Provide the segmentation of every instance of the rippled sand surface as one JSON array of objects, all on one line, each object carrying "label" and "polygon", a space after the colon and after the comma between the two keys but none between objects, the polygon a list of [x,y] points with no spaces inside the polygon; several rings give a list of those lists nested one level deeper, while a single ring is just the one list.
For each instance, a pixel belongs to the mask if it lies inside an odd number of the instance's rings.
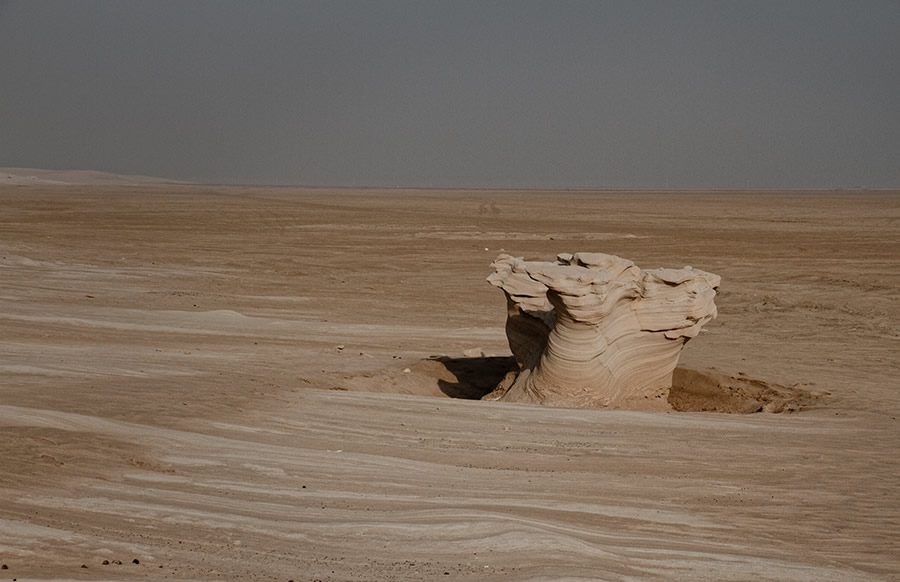
[{"label": "rippled sand surface", "polygon": [[[900,578],[900,354],[900,195],[896,193],[629,193],[278,189],[165,185],[33,185],[0,187],[0,557],[7,579],[546,580],[890,580]],[[688,345],[680,361],[689,368],[816,393],[820,398],[794,414],[733,414],[552,409],[447,398],[457,379],[428,363],[460,359],[466,351],[506,357],[504,297],[483,280],[500,249],[514,256],[547,259],[559,252],[592,251],[623,255],[645,268],[688,265],[722,275],[718,318]]]}]

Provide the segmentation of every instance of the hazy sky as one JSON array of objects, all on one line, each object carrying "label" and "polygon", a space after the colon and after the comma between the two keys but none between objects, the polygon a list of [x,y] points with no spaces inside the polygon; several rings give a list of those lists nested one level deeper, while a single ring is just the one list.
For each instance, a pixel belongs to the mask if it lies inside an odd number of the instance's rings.
[{"label": "hazy sky", "polygon": [[94,169],[214,182],[457,187],[881,187],[900,186],[900,0],[652,1],[376,1],[0,0],[0,166]]}]

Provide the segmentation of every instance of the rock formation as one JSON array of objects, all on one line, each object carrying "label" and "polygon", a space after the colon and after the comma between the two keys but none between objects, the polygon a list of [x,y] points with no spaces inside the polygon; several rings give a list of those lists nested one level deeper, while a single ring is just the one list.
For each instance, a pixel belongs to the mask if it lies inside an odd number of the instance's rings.
[{"label": "rock formation", "polygon": [[665,409],[673,372],[684,344],[699,333],[702,326],[716,316],[715,295],[721,277],[693,268],[641,270],[629,260],[602,253],[559,254],[555,263],[530,261],[501,254],[492,264],[494,271],[487,280],[506,294],[508,310],[506,333],[517,367],[484,399],[539,403],[547,406]]}]

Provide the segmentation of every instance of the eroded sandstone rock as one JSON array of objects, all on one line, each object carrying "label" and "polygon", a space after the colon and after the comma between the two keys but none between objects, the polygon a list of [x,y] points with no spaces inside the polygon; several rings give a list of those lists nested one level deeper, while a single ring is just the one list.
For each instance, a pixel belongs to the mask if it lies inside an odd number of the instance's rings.
[{"label": "eroded sandstone rock", "polygon": [[687,341],[698,334],[702,326],[716,316],[715,295],[721,277],[693,268],[642,270],[626,259],[602,253],[559,254],[556,262],[525,261],[502,253],[492,264],[494,271],[487,280],[506,294],[508,311],[506,333],[518,370],[507,376],[485,399],[528,402],[565,407],[669,408],[666,399],[680,352]]}]

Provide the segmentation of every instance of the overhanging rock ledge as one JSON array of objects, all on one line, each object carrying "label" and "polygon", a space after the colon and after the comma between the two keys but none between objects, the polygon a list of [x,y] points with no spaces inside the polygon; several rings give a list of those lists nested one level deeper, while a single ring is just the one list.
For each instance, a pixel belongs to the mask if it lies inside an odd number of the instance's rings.
[{"label": "overhanging rock ledge", "polygon": [[667,398],[677,360],[686,342],[697,335],[704,324],[716,317],[715,295],[720,283],[720,276],[693,268],[640,270],[633,262],[613,255],[583,252],[558,255],[556,262],[527,261],[503,253],[494,260],[488,282],[504,291],[507,301],[506,335],[517,366],[485,399],[535,403],[560,407],[601,407],[647,409],[669,409]]}]

